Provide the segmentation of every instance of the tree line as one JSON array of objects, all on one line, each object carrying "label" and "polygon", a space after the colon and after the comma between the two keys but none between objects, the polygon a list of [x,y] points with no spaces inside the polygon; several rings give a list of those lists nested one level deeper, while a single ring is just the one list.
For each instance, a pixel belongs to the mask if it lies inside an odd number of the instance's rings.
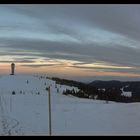
[{"label": "tree line", "polygon": [[[136,102],[140,102],[140,94],[138,94],[138,90],[136,93],[136,87],[134,88],[134,85],[140,85],[140,84],[137,83],[137,84],[134,83],[130,84],[130,86],[126,88],[126,87],[123,88],[125,89],[123,90],[128,91],[128,88],[130,92],[132,85],[133,87],[132,92],[132,96],[130,97],[124,96],[123,97],[121,89],[123,85],[124,87],[125,85],[120,84],[122,85],[117,84],[117,86],[107,86],[104,88],[99,88],[94,86],[90,84],[86,84],[84,83],[71,80],[56,78],[55,77],[51,79],[56,81],[56,84],[66,85],[71,86],[78,87],[79,91],[71,90],[66,89],[63,93],[63,95],[70,95],[75,96],[81,98],[93,99],[102,100],[111,101],[127,103]],[[127,83],[128,84],[131,82]]]}]

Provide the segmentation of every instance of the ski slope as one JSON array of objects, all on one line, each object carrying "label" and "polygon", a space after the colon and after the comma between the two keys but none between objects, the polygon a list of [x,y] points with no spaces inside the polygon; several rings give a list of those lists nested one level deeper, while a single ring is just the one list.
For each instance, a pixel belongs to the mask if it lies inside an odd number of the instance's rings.
[{"label": "ski slope", "polygon": [[[71,96],[62,95],[63,90],[72,89],[79,90],[75,87],[71,87],[63,85],[56,85],[55,82],[49,79],[41,78],[33,76],[22,75],[18,75],[14,76],[1,76],[0,79],[0,135],[49,135],[48,122],[48,92],[45,87],[51,86],[52,115],[52,135],[140,135],[140,103],[129,103],[131,104],[109,102],[107,105],[104,101],[100,101],[89,99],[82,99]],[[11,95],[13,91],[15,91],[15,95]]]}]

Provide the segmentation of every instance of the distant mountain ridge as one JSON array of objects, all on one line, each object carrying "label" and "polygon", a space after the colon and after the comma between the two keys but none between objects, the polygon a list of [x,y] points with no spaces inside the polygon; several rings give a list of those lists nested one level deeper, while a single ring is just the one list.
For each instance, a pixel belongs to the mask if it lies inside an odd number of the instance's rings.
[{"label": "distant mountain ridge", "polygon": [[71,86],[78,87],[79,91],[78,92],[67,90],[64,92],[62,93],[65,95],[71,95],[82,98],[89,98],[96,99],[94,98],[101,100],[107,100],[112,101],[129,103],[132,102],[140,102],[140,81],[119,81],[115,80],[107,81],[96,80],[88,84],[75,81],[71,80],[62,79],[53,77],[52,80],[56,81],[56,84],[66,85]]},{"label": "distant mountain ridge", "polygon": [[118,89],[124,88],[124,91],[130,91],[135,94],[139,93],[140,95],[140,81],[118,81],[114,80],[110,81],[102,81],[96,80],[98,81],[94,81],[89,84],[91,86],[98,88],[102,88],[106,89],[115,87],[116,88],[120,88]]},{"label": "distant mountain ridge", "polygon": [[98,88],[111,88],[109,87],[116,86],[114,87],[118,86],[117,87],[119,86],[120,87],[124,85],[124,82],[112,80],[113,81],[106,81],[96,80],[88,84],[91,86],[94,86]]},{"label": "distant mountain ridge", "polygon": [[140,96],[140,81],[124,81],[112,80],[108,81],[96,80],[88,84],[80,82],[76,82],[78,81],[63,79],[54,77],[51,79],[57,81],[57,83],[64,84],[71,86],[81,87],[82,85],[82,87],[85,86],[89,86],[94,87],[98,89],[110,89],[114,88],[117,89],[115,88],[119,89],[123,88],[125,92],[126,91],[130,91],[134,94],[139,94]]}]

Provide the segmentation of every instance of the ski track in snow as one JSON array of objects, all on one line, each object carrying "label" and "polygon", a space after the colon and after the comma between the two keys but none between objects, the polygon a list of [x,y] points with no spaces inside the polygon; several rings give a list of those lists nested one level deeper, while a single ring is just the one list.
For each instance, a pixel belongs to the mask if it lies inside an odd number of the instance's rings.
[{"label": "ski track in snow", "polygon": [[21,132],[21,129],[19,121],[15,119],[5,115],[6,111],[5,113],[4,105],[6,105],[6,102],[2,95],[0,95],[0,123],[2,127],[2,131],[0,135],[8,136],[15,135],[24,135],[23,130]]}]

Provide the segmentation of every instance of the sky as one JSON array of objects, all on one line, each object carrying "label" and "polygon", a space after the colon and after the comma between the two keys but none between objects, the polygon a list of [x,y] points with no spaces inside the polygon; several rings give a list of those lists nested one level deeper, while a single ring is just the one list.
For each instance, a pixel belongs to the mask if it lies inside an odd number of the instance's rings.
[{"label": "sky", "polygon": [[0,75],[6,74],[10,74],[10,65],[13,61],[16,65],[16,74],[39,74],[64,78],[85,82],[89,82],[95,80],[130,80],[128,81],[136,80],[140,80],[140,5],[122,4],[115,5],[111,4],[107,5],[85,4],[67,4],[57,4],[53,5],[47,4],[22,5],[18,4],[19,5],[0,5]]}]

